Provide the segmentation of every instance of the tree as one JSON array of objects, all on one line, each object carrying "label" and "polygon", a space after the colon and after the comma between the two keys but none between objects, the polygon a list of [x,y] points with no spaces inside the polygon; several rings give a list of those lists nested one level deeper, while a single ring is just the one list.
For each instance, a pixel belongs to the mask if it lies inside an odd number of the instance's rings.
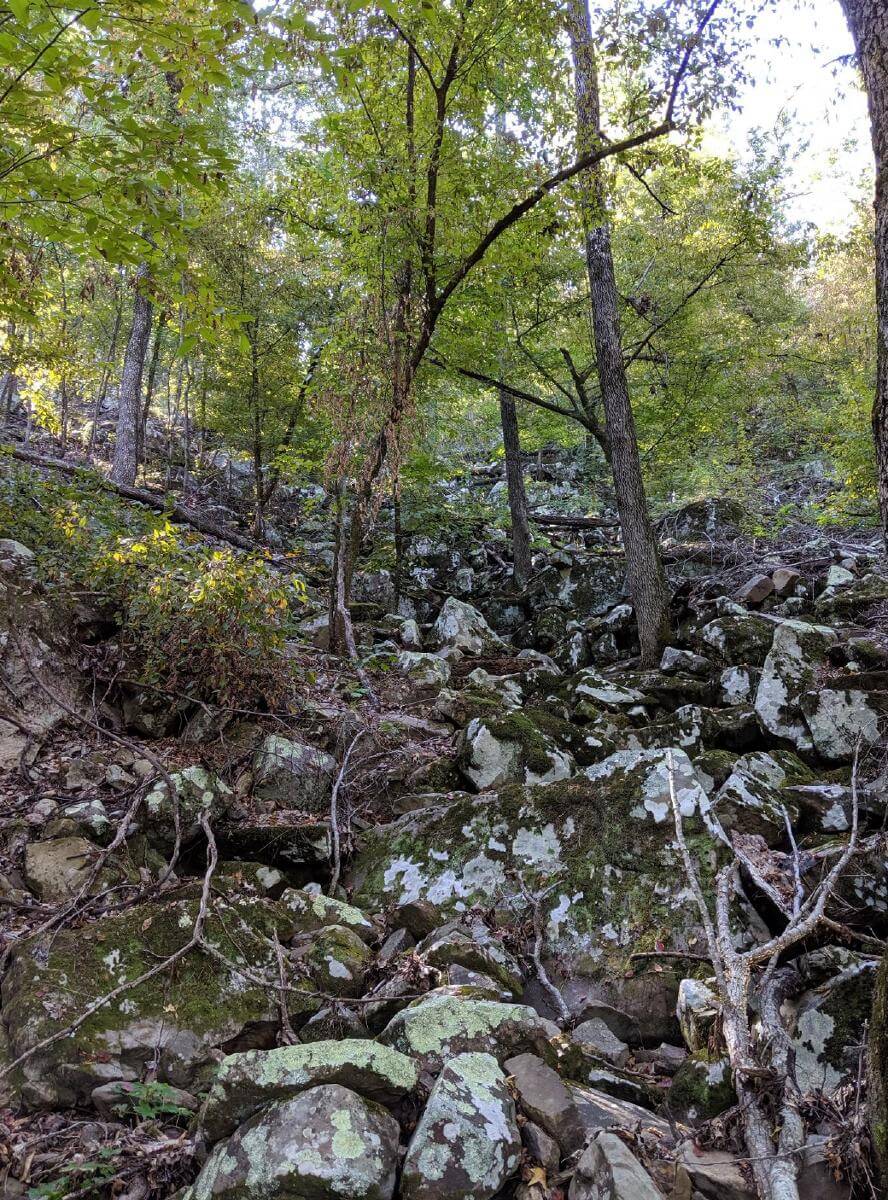
[{"label": "tree", "polygon": [[112,469],[110,477],[114,483],[131,486],[135,483],[138,467],[138,446],[142,407],[142,379],[151,330],[152,304],[147,288],[151,285],[148,264],[141,264],[135,273],[134,282],[133,313],[126,349],[119,390],[118,412]]},{"label": "tree", "polygon": [[876,173],[875,206],[875,229],[877,348],[876,384],[872,415],[872,426],[876,452],[879,504],[884,537],[888,548],[888,9],[882,0],[840,0],[854,41],[867,93]]}]

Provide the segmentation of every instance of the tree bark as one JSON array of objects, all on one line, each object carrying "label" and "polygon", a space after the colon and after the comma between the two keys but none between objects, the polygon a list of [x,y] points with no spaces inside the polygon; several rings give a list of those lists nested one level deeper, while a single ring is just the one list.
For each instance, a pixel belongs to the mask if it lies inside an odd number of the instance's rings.
[{"label": "tree bark", "polygon": [[876,172],[875,205],[876,304],[877,310],[877,379],[872,415],[872,426],[876,451],[879,506],[884,538],[888,549],[888,7],[883,0],[841,0],[854,43],[867,94]]},{"label": "tree bark", "polygon": [[528,507],[521,458],[520,437],[515,402],[501,389],[499,399],[509,505],[511,521],[511,537],[513,561],[513,579],[518,588],[523,588],[529,580],[532,570],[531,538],[528,515]]},{"label": "tree bark", "polygon": [[138,446],[137,450],[139,462],[144,462],[147,431],[147,425],[154,393],[162,346],[163,334],[167,319],[167,314],[165,310],[160,310],[156,324],[152,352],[147,375],[145,394],[138,430]]},{"label": "tree bark", "polygon": [[[597,368],[610,448],[616,498],[626,557],[628,583],[635,610],[643,664],[655,665],[670,634],[668,607],[669,596],[656,538],[648,511],[635,426],[621,344],[618,300],[602,169],[597,164],[580,175],[580,190]],[[574,65],[578,155],[583,158],[601,144],[600,111],[597,70],[587,0],[570,0],[568,20]]]},{"label": "tree bark", "polygon": [[145,289],[149,274],[148,264],[142,262],[136,272],[133,318],[126,350],[120,386],[116,438],[110,479],[116,484],[131,486],[135,483],[138,464],[138,432],[141,413],[141,386],[151,327],[152,305]]}]

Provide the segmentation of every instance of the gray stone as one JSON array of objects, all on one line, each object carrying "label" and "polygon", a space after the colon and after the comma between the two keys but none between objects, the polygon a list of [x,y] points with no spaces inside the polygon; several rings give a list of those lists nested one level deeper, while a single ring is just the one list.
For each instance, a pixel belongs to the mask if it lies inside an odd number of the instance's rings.
[{"label": "gray stone", "polygon": [[504,948],[499,941],[491,937],[485,926],[479,922],[469,930],[449,927],[434,932],[417,947],[417,953],[432,966],[442,968],[457,965],[487,977],[506,989],[514,997],[521,992],[523,984],[521,972],[517,962]]},{"label": "gray stone", "polygon": [[554,1138],[565,1155],[571,1155],[581,1148],[586,1138],[577,1107],[565,1084],[555,1070],[534,1054],[524,1053],[506,1061],[504,1065],[507,1072],[512,1078],[521,1108],[528,1117]]},{"label": "gray stone", "polygon": [[775,584],[770,576],[759,574],[751,578],[739,588],[735,594],[737,600],[745,604],[755,605],[760,603],[775,591]]},{"label": "gray stone", "polygon": [[[94,844],[81,837],[62,837],[44,841],[30,842],[25,846],[24,867],[24,876],[27,887],[43,902],[54,903],[69,899],[78,893],[88,880],[97,856],[101,852]],[[100,879],[95,882],[100,887],[104,881]]]},{"label": "gray stone", "polygon": [[618,1067],[624,1066],[629,1059],[629,1049],[626,1043],[619,1039],[611,1030],[602,1018],[597,1017],[583,1022],[574,1029],[571,1036],[574,1041],[595,1055]]},{"label": "gray stone", "polygon": [[681,1031],[689,1050],[696,1051],[705,1047],[711,1030],[720,1012],[720,1004],[714,989],[707,983],[699,979],[685,978],[680,984],[676,1011]]},{"label": "gray stone", "polygon": [[327,753],[313,746],[278,735],[269,735],[264,740],[253,760],[254,792],[260,797],[288,807],[314,812],[327,811],[337,768],[336,761]]},{"label": "gray stone", "polygon": [[302,957],[318,989],[328,995],[340,997],[354,997],[361,994],[363,983],[373,957],[361,936],[350,927],[339,925],[329,925],[308,934],[302,934],[294,953]]},{"label": "gray stone", "polygon": [[384,1108],[336,1084],[327,1084],[306,1090],[294,1098],[271,1104],[242,1125],[228,1141],[218,1142],[194,1184],[185,1191],[183,1200],[287,1200],[390,1200],[394,1193],[399,1135],[399,1125]]},{"label": "gray stone", "polygon": [[534,1122],[527,1120],[521,1127],[522,1140],[527,1151],[533,1160],[540,1164],[547,1173],[553,1175],[559,1169],[561,1158],[561,1151],[556,1141]]},{"label": "gray stone", "polygon": [[755,1200],[756,1193],[753,1185],[747,1183],[739,1167],[724,1150],[702,1150],[693,1140],[686,1140],[678,1146],[678,1161],[685,1169],[696,1191],[707,1200]]},{"label": "gray stone", "polygon": [[801,577],[798,571],[790,567],[781,567],[774,570],[771,577],[774,585],[774,589],[779,597],[784,597],[792,596],[798,587]]},{"label": "gray stone", "polygon": [[280,901],[293,915],[297,929],[301,932],[310,932],[327,926],[336,925],[350,929],[365,942],[372,941],[377,933],[376,927],[361,909],[345,902],[318,892],[288,888],[280,895]]},{"label": "gray stone", "polygon": [[266,1104],[288,1099],[301,1092],[321,1084],[338,1084],[382,1104],[394,1104],[414,1089],[419,1081],[419,1067],[412,1059],[389,1047],[368,1040],[346,1039],[333,1041],[316,1041],[306,1045],[290,1045],[267,1050],[255,1050],[229,1055],[222,1060],[200,1115],[199,1128],[209,1145],[227,1136]]},{"label": "gray stone", "polygon": [[205,816],[214,826],[226,813],[233,795],[232,791],[219,777],[200,766],[194,765],[169,775],[176,794],[172,798],[166,780],[159,780],[145,798],[145,809],[150,840],[161,850],[171,850],[175,842],[175,812],[177,808],[183,841],[190,841],[201,832],[200,817]]},{"label": "gray stone", "polygon": [[420,687],[442,687],[450,681],[451,667],[438,655],[418,651],[404,650],[397,655],[396,663],[398,671]]},{"label": "gray stone", "polygon": [[437,1080],[407,1150],[402,1173],[400,1194],[403,1200],[490,1200],[518,1170],[521,1142],[516,1122],[514,1105],[504,1076],[494,1057],[483,1053],[464,1053],[456,1056],[447,1063]]},{"label": "gray stone", "polygon": [[663,1200],[662,1194],[648,1174],[621,1139],[614,1133],[603,1131],[592,1140],[579,1160],[569,1191],[569,1200]]},{"label": "gray stone", "polygon": [[682,672],[695,676],[705,676],[711,673],[712,667],[710,660],[689,650],[673,647],[667,647],[664,651],[660,663],[660,670],[668,674]]},{"label": "gray stone", "polygon": [[502,649],[505,643],[492,631],[483,615],[471,605],[450,595],[446,600],[433,627],[433,633],[439,645],[454,647],[471,654],[479,654],[487,650]]}]

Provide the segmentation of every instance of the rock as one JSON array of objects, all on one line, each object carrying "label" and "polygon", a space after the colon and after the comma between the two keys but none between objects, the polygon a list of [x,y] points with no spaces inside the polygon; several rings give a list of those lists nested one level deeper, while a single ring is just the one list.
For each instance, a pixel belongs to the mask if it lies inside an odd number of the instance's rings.
[{"label": "rock", "polygon": [[820,620],[835,622],[844,622],[853,620],[856,616],[883,604],[888,597],[888,579],[872,574],[868,574],[839,587],[825,589],[817,598],[814,605],[815,616]]},{"label": "rock", "polygon": [[166,853],[175,845],[175,811],[177,807],[183,842],[188,842],[198,836],[201,830],[200,817],[205,816],[214,827],[227,811],[233,794],[231,790],[219,777],[200,766],[195,765],[171,774],[170,778],[176,792],[175,798],[171,797],[166,781],[159,780],[145,798],[145,807],[150,841]]},{"label": "rock", "polygon": [[710,660],[689,650],[672,647],[667,647],[664,651],[660,663],[660,670],[665,673],[670,674],[681,672],[691,675],[704,677],[710,674],[713,668]]},{"label": "rock", "polygon": [[547,1132],[558,1143],[563,1155],[572,1155],[581,1148],[585,1140],[584,1130],[575,1101],[556,1071],[533,1053],[525,1053],[506,1060],[505,1069],[512,1080],[522,1111],[534,1122]]},{"label": "rock", "polygon": [[398,1122],[379,1105],[359,1096],[340,1085],[331,1083],[310,1088],[293,1098],[269,1105],[242,1125],[232,1137],[216,1145],[194,1184],[184,1192],[183,1200],[291,1200],[294,1196],[322,1200],[390,1200],[394,1193],[399,1135]]},{"label": "rock", "polygon": [[433,933],[423,940],[417,948],[417,954],[431,966],[442,968],[455,964],[488,977],[504,988],[513,996],[520,994],[523,984],[520,968],[516,960],[507,952],[499,941],[491,937],[485,926],[477,921],[469,931],[454,927],[446,927]]},{"label": "rock", "polygon": [[622,1140],[614,1133],[603,1131],[595,1136],[579,1159],[576,1171],[569,1188],[569,1200],[663,1200],[663,1196],[650,1177]]},{"label": "rock", "polygon": [[[130,1115],[144,1098],[150,1105],[152,1098],[148,1084],[148,1095],[145,1096],[146,1086],[122,1080],[116,1080],[94,1088],[91,1094],[92,1105],[105,1120],[119,1120],[122,1115]],[[162,1095],[158,1097],[158,1103],[163,1105],[167,1113],[173,1108],[183,1109],[189,1112],[196,1112],[200,1103],[190,1092],[165,1085]]]},{"label": "rock", "polygon": [[[62,837],[44,841],[26,843],[24,860],[24,876],[27,887],[41,900],[48,903],[57,903],[74,897],[87,882],[100,851],[98,847],[81,837]],[[122,876],[106,866],[91,888],[94,892],[119,881]]]},{"label": "rock", "polygon": [[[27,1108],[63,1107],[86,1103],[93,1088],[110,1080],[136,1081],[143,1078],[148,1064],[156,1064],[158,1081],[191,1090],[206,1083],[215,1066],[220,1045],[236,1049],[273,1042],[280,1020],[278,993],[254,983],[237,968],[277,978],[278,966],[271,938],[275,932],[284,945],[295,932],[288,912],[275,902],[251,896],[241,899],[213,896],[204,935],[222,947],[233,964],[231,968],[195,950],[180,959],[172,972],[161,972],[92,1014],[75,1033],[33,1054],[12,1077]],[[197,913],[198,900],[165,900],[162,905],[142,904],[74,930],[55,930],[14,947],[2,986],[2,1007],[13,1059],[63,1029],[92,1003],[123,983],[135,979],[188,943]],[[293,1020],[320,1007],[317,1001],[301,994],[297,986],[287,999]],[[237,946],[231,943],[231,929],[237,929]]]},{"label": "rock", "polygon": [[421,634],[418,623],[413,618],[407,618],[400,623],[398,634],[398,638],[401,644],[405,649],[417,651],[422,649],[422,641]]},{"label": "rock", "polygon": [[668,1096],[669,1107],[671,1112],[681,1118],[700,1122],[711,1119],[736,1104],[737,1100],[733,1085],[730,1064],[726,1057],[710,1054],[706,1049],[698,1049],[687,1057],[676,1070]]},{"label": "rock", "polygon": [[825,583],[825,589],[836,589],[854,583],[855,579],[853,572],[842,566],[838,565],[832,565],[829,569]]},{"label": "rock", "polygon": [[521,1136],[526,1150],[532,1159],[541,1165],[548,1175],[554,1175],[560,1166],[561,1158],[561,1152],[557,1142],[532,1121],[525,1121],[521,1128]]},{"label": "rock", "polygon": [[490,628],[482,614],[470,604],[450,596],[446,600],[433,627],[433,634],[439,645],[455,647],[470,654],[480,654],[486,650],[503,649],[504,643]]},{"label": "rock", "polygon": [[791,1031],[795,1055],[796,1077],[802,1092],[818,1089],[828,1094],[855,1078],[859,1063],[863,1030],[872,1012],[876,962],[856,955],[847,958],[848,965],[831,977],[797,997],[794,1004],[794,1026]]},{"label": "rock", "polygon": [[298,809],[271,813],[239,812],[236,818],[225,820],[215,829],[216,837],[221,851],[255,858],[261,857],[263,861],[288,869],[295,866],[326,864],[330,861],[331,845],[329,820],[307,819]]},{"label": "rock", "polygon": [[122,704],[122,712],[124,723],[127,729],[147,738],[162,738],[174,732],[184,722],[189,702],[183,700],[171,700],[156,693],[135,690],[126,692]]},{"label": "rock", "polygon": [[401,954],[412,950],[416,944],[415,938],[407,929],[402,927],[394,930],[384,941],[377,955],[376,962],[379,967],[386,967]]},{"label": "rock", "polygon": [[709,497],[690,502],[658,521],[657,526],[662,535],[681,541],[709,541],[714,538],[731,538],[737,535],[749,515],[739,502],[723,497]]},{"label": "rock", "polygon": [[522,707],[523,693],[521,686],[515,678],[504,676],[493,676],[480,667],[472,671],[467,678],[467,684],[482,694],[495,698],[503,709],[513,711]]},{"label": "rock", "polygon": [[337,768],[336,762],[329,754],[310,745],[277,735],[270,735],[264,739],[253,761],[254,789],[256,795],[282,805],[310,812],[327,811]]},{"label": "rock", "polygon": [[710,809],[710,801],[693,766],[684,750],[675,747],[670,749],[635,750],[619,751],[604,760],[585,769],[585,776],[591,781],[618,779],[635,802],[630,814],[640,820],[673,825],[669,779],[669,762],[671,757],[676,797],[682,817],[687,818],[704,815]]},{"label": "rock", "polygon": [[[712,811],[727,831],[759,834],[772,847],[786,837],[785,811],[794,826],[798,808],[782,790],[787,781],[787,772],[774,756],[763,752],[742,756],[735,763],[731,774],[715,795]],[[808,774],[802,764],[798,762],[799,776],[803,778]]]},{"label": "rock", "polygon": [[752,699],[755,681],[757,676],[750,668],[733,666],[722,671],[719,678],[719,698],[720,702],[727,705],[744,704]]},{"label": "rock", "polygon": [[586,668],[575,676],[570,683],[572,706],[577,715],[584,716],[587,712],[595,716],[599,707],[616,710],[631,708],[643,703],[645,698],[641,692],[611,680],[592,668]]},{"label": "rock", "polygon": [[676,1009],[679,1023],[686,1045],[693,1052],[704,1048],[708,1042],[709,1034],[720,1012],[720,1005],[716,992],[705,982],[697,979],[687,978],[681,981]]},{"label": "rock", "polygon": [[232,893],[240,889],[248,892],[252,890],[260,895],[278,899],[285,889],[286,882],[282,873],[275,868],[256,862],[235,860],[220,862],[213,880],[214,885],[225,887]]},{"label": "rock", "polygon": [[457,762],[462,774],[481,792],[511,782],[522,782],[530,784],[548,784],[567,778],[575,772],[575,765],[571,755],[560,749],[523,713],[511,713],[499,718],[476,718],[470,721],[462,737]]},{"label": "rock", "polygon": [[575,1102],[588,1139],[601,1131],[614,1128],[621,1129],[650,1128],[663,1135],[671,1135],[672,1131],[668,1123],[647,1109],[629,1101],[617,1098],[597,1089],[580,1084],[568,1083],[568,1088]]},{"label": "rock", "polygon": [[451,675],[451,668],[442,658],[434,654],[404,650],[398,654],[396,662],[398,671],[420,687],[444,686],[449,682]]},{"label": "rock", "polygon": [[584,1049],[617,1067],[623,1067],[629,1059],[629,1046],[614,1034],[602,1018],[597,1017],[579,1024],[572,1032],[572,1039]]},{"label": "rock", "polygon": [[416,898],[399,904],[395,910],[394,918],[401,925],[416,939],[421,939],[434,931],[440,925],[441,917],[439,909],[427,899]]},{"label": "rock", "polygon": [[817,751],[824,758],[840,761],[850,759],[858,738],[871,743],[879,737],[879,722],[877,713],[870,707],[865,693],[851,689],[838,690],[824,687],[816,672],[837,640],[837,633],[828,627],[787,620],[778,625],[763,668],[755,699],[756,712],[763,727],[775,737],[791,743],[801,752]]},{"label": "rock", "polygon": [[720,616],[703,627],[699,635],[700,641],[705,648],[715,651],[723,662],[730,667],[740,664],[762,666],[770,649],[774,635],[775,623],[767,617],[741,609],[739,613]]},{"label": "rock", "polygon": [[305,952],[304,960],[318,989],[332,996],[351,997],[360,995],[365,976],[372,961],[372,954],[360,936],[349,927],[332,925],[303,936]]},{"label": "rock", "polygon": [[756,1192],[752,1184],[747,1182],[738,1165],[722,1150],[702,1150],[692,1139],[681,1143],[678,1148],[678,1162],[684,1167],[697,1193],[707,1200],[755,1200]]},{"label": "rock", "polygon": [[31,549],[16,540],[8,538],[0,538],[0,568],[6,573],[19,570],[25,571],[31,568],[35,562],[35,554]]},{"label": "rock", "polygon": [[227,1136],[266,1104],[285,1100],[316,1085],[334,1083],[382,1104],[395,1104],[417,1087],[420,1069],[412,1059],[394,1049],[368,1040],[346,1039],[333,1041],[316,1041],[306,1045],[289,1045],[266,1050],[253,1050],[227,1056],[222,1060],[200,1114],[199,1129],[209,1145]]},{"label": "rock", "polygon": [[780,567],[773,571],[771,578],[777,595],[781,598],[791,596],[795,593],[801,579],[800,573],[792,567]]},{"label": "rock", "polygon": [[770,576],[759,574],[752,577],[736,591],[735,597],[739,602],[749,605],[757,605],[774,592],[776,586]]},{"label": "rock", "polygon": [[476,1051],[492,1054],[500,1061],[526,1050],[538,1049],[545,1053],[550,1037],[558,1032],[556,1027],[538,1016],[534,1010],[524,1005],[461,998],[432,992],[395,1015],[379,1036],[379,1041],[420,1059],[424,1067],[433,1072],[437,1071],[456,1054]]},{"label": "rock", "polygon": [[74,821],[80,826],[85,836],[93,838],[103,845],[111,838],[112,828],[110,819],[104,803],[98,798],[87,799],[67,806],[62,810],[62,817]]},{"label": "rock", "polygon": [[280,895],[280,903],[286,907],[292,915],[298,932],[305,933],[332,925],[344,927],[352,931],[365,942],[370,942],[376,937],[377,929],[361,909],[345,902],[318,892],[288,888]]},{"label": "rock", "polygon": [[461,1053],[449,1061],[434,1084],[425,1109],[408,1147],[402,1172],[400,1195],[405,1200],[490,1200],[518,1170],[521,1146],[514,1106],[505,1078],[494,1057],[484,1053]]}]

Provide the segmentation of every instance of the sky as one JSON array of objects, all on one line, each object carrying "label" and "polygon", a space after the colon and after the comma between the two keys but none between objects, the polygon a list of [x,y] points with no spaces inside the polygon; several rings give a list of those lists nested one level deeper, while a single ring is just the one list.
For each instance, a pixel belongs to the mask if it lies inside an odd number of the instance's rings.
[{"label": "sky", "polygon": [[791,166],[787,212],[791,219],[814,224],[821,232],[845,233],[854,218],[854,202],[872,193],[872,153],[865,97],[854,66],[835,62],[837,58],[851,54],[854,48],[838,0],[807,0],[801,10],[783,0],[757,20],[754,56],[747,66],[757,85],[745,89],[740,99],[741,111],[722,119],[722,128],[713,137],[718,144],[724,140],[743,156],[747,152],[749,131],[753,129],[773,130],[782,112],[792,117],[794,143],[808,141],[808,148]]}]

